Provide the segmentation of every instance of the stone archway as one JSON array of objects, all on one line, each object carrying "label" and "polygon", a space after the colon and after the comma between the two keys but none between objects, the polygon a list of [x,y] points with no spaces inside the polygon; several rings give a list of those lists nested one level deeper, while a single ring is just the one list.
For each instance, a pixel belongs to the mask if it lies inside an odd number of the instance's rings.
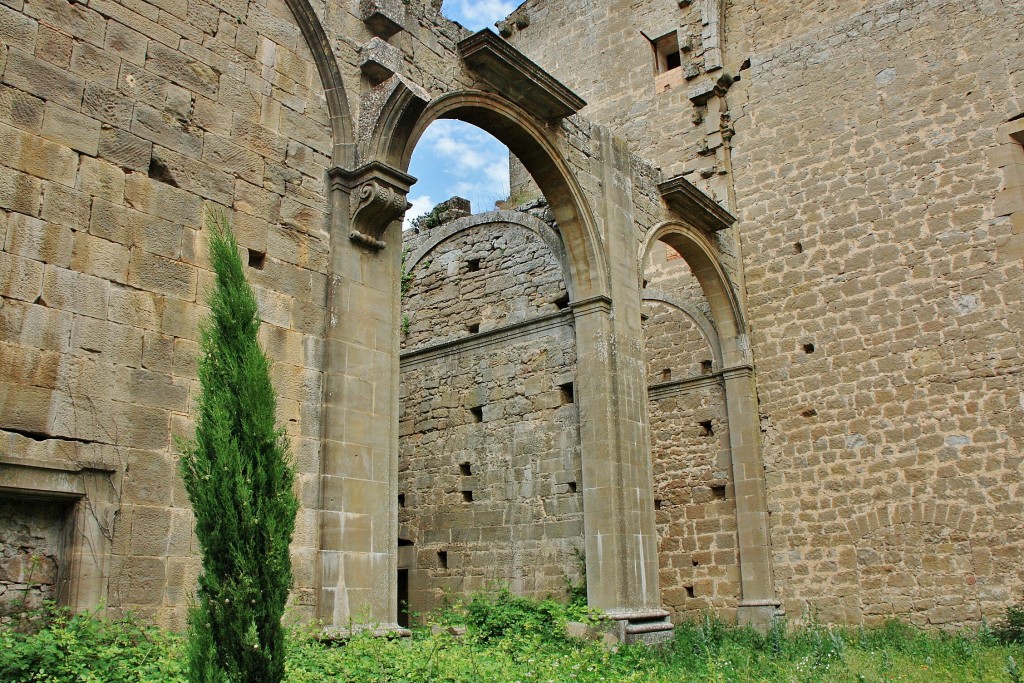
[{"label": "stone archway", "polygon": [[[331,302],[325,351],[325,434],[323,454],[321,578],[320,617],[337,627],[353,622],[397,630],[397,506],[399,294],[401,267],[401,217],[407,205],[405,197],[414,179],[406,173],[412,151],[426,127],[437,118],[454,118],[478,126],[504,143],[526,166],[549,201],[564,244],[574,295],[570,304],[578,337],[576,391],[581,419],[582,484],[589,603],[618,619],[622,639],[651,638],[672,628],[660,603],[652,486],[645,405],[633,398],[643,393],[644,384],[638,285],[632,265],[610,269],[609,254],[631,253],[635,247],[632,196],[627,192],[631,162],[624,145],[596,128],[592,144],[600,149],[601,162],[585,170],[598,174],[607,191],[585,190],[564,153],[566,132],[492,92],[458,90],[428,102],[421,91],[396,77],[374,120],[364,117],[363,164],[355,170],[335,169],[331,172],[332,206]],[[603,217],[600,234],[595,214]]]},{"label": "stone archway", "polygon": [[760,433],[752,361],[738,298],[713,246],[700,230],[677,222],[664,222],[650,230],[639,250],[640,268],[647,262],[656,243],[663,242],[673,248],[689,266],[709,304],[719,347],[714,353],[721,363],[720,375],[724,384],[729,437],[728,458],[731,464],[735,493],[736,521],[739,550],[741,598],[738,607],[738,618],[741,623],[764,625],[770,622],[780,604],[775,595],[771,561],[766,489],[760,450]]}]

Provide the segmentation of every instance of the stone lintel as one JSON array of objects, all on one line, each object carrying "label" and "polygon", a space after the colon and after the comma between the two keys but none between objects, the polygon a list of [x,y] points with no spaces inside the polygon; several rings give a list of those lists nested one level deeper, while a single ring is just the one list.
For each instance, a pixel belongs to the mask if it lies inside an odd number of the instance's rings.
[{"label": "stone lintel", "polygon": [[586,105],[585,101],[489,29],[484,29],[458,42],[458,51],[467,66],[478,74],[480,78],[504,96],[541,118],[548,119],[560,119],[576,113]]},{"label": "stone lintel", "polygon": [[1000,127],[1001,131],[1008,135],[1017,142],[1024,145],[1024,118],[1020,118],[1008,122]]},{"label": "stone lintel", "polygon": [[736,219],[732,214],[692,184],[684,176],[680,175],[659,184],[658,188],[662,198],[668,206],[679,218],[695,227],[714,232],[729,228],[735,223]]},{"label": "stone lintel", "polygon": [[405,3],[401,0],[360,0],[359,6],[360,18],[374,35],[386,39],[403,30],[403,23],[405,19]]},{"label": "stone lintel", "polygon": [[375,160],[352,171],[336,167],[328,171],[332,191],[341,190],[350,193],[349,199],[351,230],[349,236],[353,241],[366,247],[379,250],[385,248],[386,244],[382,239],[383,233],[393,221],[400,220],[410,205],[406,199],[409,189],[417,181],[414,177]]},{"label": "stone lintel", "polygon": [[648,400],[656,401],[687,394],[693,391],[713,386],[723,386],[723,373],[718,372],[707,375],[703,375],[649,385],[648,390]]}]

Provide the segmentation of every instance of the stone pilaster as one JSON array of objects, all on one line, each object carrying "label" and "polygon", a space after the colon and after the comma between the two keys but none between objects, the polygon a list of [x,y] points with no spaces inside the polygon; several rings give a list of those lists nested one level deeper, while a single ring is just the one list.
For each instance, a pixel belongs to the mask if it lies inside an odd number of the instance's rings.
[{"label": "stone pilaster", "polygon": [[405,197],[414,178],[379,164],[371,164],[351,172],[335,168],[330,172],[332,199],[331,269],[325,349],[324,438],[321,489],[321,538],[319,615],[331,631],[365,628],[397,631],[397,492],[399,340],[400,327],[401,219],[407,206]]}]

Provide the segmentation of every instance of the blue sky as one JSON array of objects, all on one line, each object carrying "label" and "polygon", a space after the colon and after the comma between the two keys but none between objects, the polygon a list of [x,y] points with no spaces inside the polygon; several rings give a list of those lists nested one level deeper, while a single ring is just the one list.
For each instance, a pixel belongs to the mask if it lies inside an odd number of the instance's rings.
[{"label": "blue sky", "polygon": [[[406,213],[406,225],[413,218],[428,212],[436,204],[456,195],[470,199],[475,212],[493,209],[495,200],[506,198],[509,192],[507,148],[487,133],[471,125],[452,120],[438,120],[427,129],[416,148],[411,161],[410,173],[419,180],[408,195],[413,207]],[[509,14],[519,5],[519,1],[501,0],[445,0],[441,12],[473,31],[489,27]]]}]

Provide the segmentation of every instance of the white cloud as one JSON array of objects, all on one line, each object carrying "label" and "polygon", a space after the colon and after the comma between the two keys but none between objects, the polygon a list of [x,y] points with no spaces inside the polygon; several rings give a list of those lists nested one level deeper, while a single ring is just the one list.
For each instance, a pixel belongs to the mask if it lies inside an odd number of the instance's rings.
[{"label": "white cloud", "polygon": [[429,177],[420,177],[424,182],[424,190],[431,195],[448,197],[457,195],[471,200],[475,211],[492,210],[494,201],[507,196],[509,185],[508,152],[507,148],[483,130],[462,122],[453,120],[440,120],[435,122],[426,130],[417,147],[415,161],[418,157],[429,169]]},{"label": "white cloud", "polygon": [[508,0],[446,0],[445,5],[445,14],[474,30],[492,25],[496,22],[503,19],[516,9],[519,3]]},{"label": "white cloud", "polygon": [[412,220],[429,212],[435,205],[430,196],[426,195],[419,196],[410,198],[409,201],[413,206],[406,211],[405,217],[403,223],[403,230],[407,230],[411,228],[411,224]]}]

